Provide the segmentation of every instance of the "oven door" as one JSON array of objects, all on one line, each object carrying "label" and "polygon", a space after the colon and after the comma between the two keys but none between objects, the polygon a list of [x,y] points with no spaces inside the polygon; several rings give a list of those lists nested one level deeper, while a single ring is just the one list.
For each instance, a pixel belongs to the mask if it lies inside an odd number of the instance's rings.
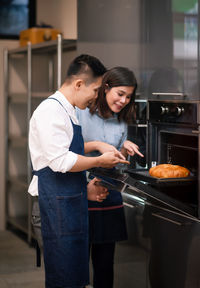
[{"label": "oven door", "polygon": [[146,203],[143,215],[143,237],[145,237],[150,244],[148,273],[147,277],[149,280],[150,285],[146,287],[159,288],[183,288],[199,287],[200,279],[199,273],[197,272],[200,262],[199,258],[200,254],[197,250],[195,253],[195,247],[200,247],[200,224],[198,220],[195,220],[175,212],[169,209],[165,209],[160,206],[154,205],[151,203]]},{"label": "oven door", "polygon": [[151,201],[147,201],[135,195],[134,191],[127,188],[122,194],[124,205],[128,235],[128,240],[117,244],[116,251],[116,261],[115,268],[116,272],[115,281],[116,287],[121,287],[118,283],[124,283],[123,287],[154,288],[199,288],[200,276],[198,271],[200,263],[200,221],[170,209],[169,207],[165,208],[161,205],[157,205]]}]

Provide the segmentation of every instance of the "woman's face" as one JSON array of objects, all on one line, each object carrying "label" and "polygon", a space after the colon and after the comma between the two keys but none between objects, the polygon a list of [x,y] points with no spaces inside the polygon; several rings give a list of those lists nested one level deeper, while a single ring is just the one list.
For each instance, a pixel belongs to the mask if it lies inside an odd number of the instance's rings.
[{"label": "woman's face", "polygon": [[120,86],[116,87],[108,88],[105,89],[106,99],[108,105],[112,112],[117,113],[118,113],[130,102],[134,89],[134,87],[132,86]]}]

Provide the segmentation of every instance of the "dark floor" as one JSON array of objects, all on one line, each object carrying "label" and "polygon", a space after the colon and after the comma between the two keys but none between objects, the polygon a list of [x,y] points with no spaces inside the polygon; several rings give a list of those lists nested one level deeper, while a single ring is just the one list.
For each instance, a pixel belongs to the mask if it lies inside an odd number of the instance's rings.
[{"label": "dark floor", "polygon": [[37,268],[35,264],[35,249],[27,244],[23,239],[16,236],[13,232],[7,231],[4,232],[0,231],[0,288],[44,288],[44,272],[43,268]]},{"label": "dark floor", "polygon": [[[25,240],[10,231],[0,232],[0,288],[44,288],[44,271],[43,266],[38,268],[36,266],[36,260],[35,249],[28,244]],[[115,281],[114,288],[139,288],[144,287],[145,280],[142,274],[145,269],[144,261],[145,255],[141,250],[138,254],[138,250],[134,249],[134,246],[130,246],[125,243],[121,243],[116,246],[115,269]]]}]

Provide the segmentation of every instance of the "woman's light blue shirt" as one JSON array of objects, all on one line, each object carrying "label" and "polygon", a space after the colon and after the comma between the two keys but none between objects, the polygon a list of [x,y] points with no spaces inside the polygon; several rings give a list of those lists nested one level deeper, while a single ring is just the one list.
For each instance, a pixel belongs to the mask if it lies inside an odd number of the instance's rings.
[{"label": "woman's light blue shirt", "polygon": [[[119,122],[117,118],[117,115],[115,114],[111,117],[107,119],[105,119],[100,116],[99,116],[97,112],[92,115],[87,107],[85,110],[81,110],[77,108],[76,107],[76,112],[79,123],[81,125],[82,129],[82,133],[84,140],[84,142],[95,141],[100,141],[105,142],[114,146],[119,150],[120,150],[124,142],[127,138],[127,124],[124,122]],[[93,156],[100,154],[97,151],[95,152],[89,154]]]}]

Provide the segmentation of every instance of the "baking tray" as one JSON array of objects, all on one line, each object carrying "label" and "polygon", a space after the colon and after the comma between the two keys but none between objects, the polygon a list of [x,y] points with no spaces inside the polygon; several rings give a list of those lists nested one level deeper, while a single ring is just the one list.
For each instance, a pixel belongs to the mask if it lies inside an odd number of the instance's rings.
[{"label": "baking tray", "polygon": [[193,176],[195,175],[190,175],[189,177],[177,178],[158,178],[150,176],[149,171],[146,169],[126,169],[124,172],[129,174],[132,178],[146,182],[153,185],[173,186],[186,185],[188,184],[189,185],[197,181],[197,177]]}]

